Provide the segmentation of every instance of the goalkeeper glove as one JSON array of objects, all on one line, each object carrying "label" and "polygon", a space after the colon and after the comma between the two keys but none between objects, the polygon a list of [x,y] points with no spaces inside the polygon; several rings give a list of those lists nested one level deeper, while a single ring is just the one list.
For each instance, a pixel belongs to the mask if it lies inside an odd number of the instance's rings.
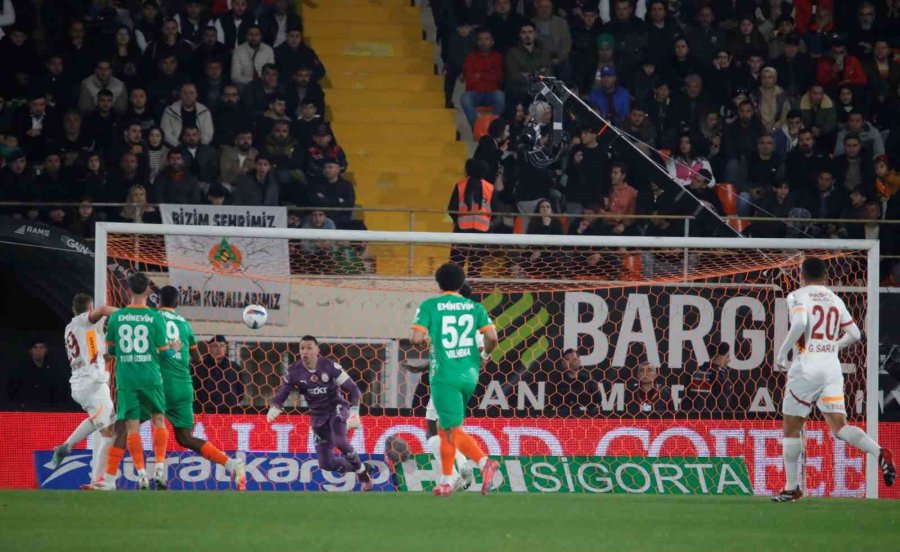
[{"label": "goalkeeper glove", "polygon": [[267,422],[271,423],[284,411],[280,408],[275,406],[271,406],[267,414]]},{"label": "goalkeeper glove", "polygon": [[357,429],[361,426],[361,422],[359,414],[359,406],[351,406],[350,409],[350,415],[348,419],[347,424],[348,429]]}]

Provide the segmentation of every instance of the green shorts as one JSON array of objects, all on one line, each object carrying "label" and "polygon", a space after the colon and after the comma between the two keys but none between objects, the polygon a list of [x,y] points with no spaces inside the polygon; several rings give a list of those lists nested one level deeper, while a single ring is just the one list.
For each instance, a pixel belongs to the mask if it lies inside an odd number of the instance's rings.
[{"label": "green shorts", "polygon": [[187,429],[193,429],[195,424],[193,408],[194,394],[193,385],[189,383],[182,383],[164,384],[165,403],[166,405],[165,415],[174,428]]},{"label": "green shorts", "polygon": [[162,384],[148,388],[136,389],[117,389],[117,420],[141,420],[148,414],[164,413],[166,409],[166,404]]},{"label": "green shorts", "polygon": [[439,426],[444,429],[462,426],[468,402],[474,391],[478,381],[454,383],[432,382],[430,386],[430,392],[434,407],[437,412]]}]

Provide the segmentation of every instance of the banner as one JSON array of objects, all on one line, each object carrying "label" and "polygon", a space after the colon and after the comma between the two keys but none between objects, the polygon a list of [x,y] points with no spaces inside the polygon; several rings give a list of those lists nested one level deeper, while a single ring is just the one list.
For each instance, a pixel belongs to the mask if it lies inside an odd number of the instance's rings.
[{"label": "banner", "polygon": [[[306,453],[251,453],[242,453],[245,460],[248,491],[310,491],[343,492],[353,491],[357,485],[356,474],[344,474],[320,470],[315,455]],[[169,475],[169,490],[229,490],[234,488],[230,476],[221,465],[215,464],[193,452],[181,452],[168,455],[166,462]],[[91,451],[75,451],[66,458],[55,471],[51,467],[52,450],[34,451],[34,463],[40,489],[73,490],[90,481]],[[362,455],[360,459],[370,464],[373,469],[373,491],[395,491],[390,468],[383,455]],[[131,459],[128,455],[123,462],[117,484],[118,489],[136,489],[138,478]],[[152,455],[147,452],[147,472],[152,474],[155,464],[152,460]],[[228,452],[229,456],[234,456],[235,452]]]},{"label": "banner", "polygon": [[[467,420],[466,428],[491,456],[585,456],[672,457],[735,457],[744,459],[755,495],[771,495],[784,485],[781,451],[781,421],[691,420],[553,419],[545,418],[474,418]],[[66,439],[71,431],[84,419],[84,413],[32,413],[0,412],[0,488],[37,488],[32,451],[51,449]],[[195,434],[224,450],[294,453],[314,452],[314,440],[307,416],[285,415],[272,424],[267,423],[264,415],[233,415],[197,414]],[[810,496],[861,497],[865,494],[865,454],[832,437],[824,422],[812,421],[807,424],[807,489]],[[384,454],[388,437],[396,434],[408,442],[413,453],[422,452],[427,441],[424,420],[419,417],[393,416],[363,416],[363,428],[351,433],[350,440],[360,454]],[[879,443],[896,451],[900,450],[900,423],[884,422],[879,424]],[[880,484],[879,496],[900,499],[900,485],[887,488]],[[150,426],[145,423],[141,430],[145,449],[152,450]],[[169,442],[172,452],[182,450],[173,442]]]},{"label": "banner", "polygon": [[[494,478],[494,486],[500,492],[551,493],[725,495],[752,495],[752,488],[744,459],[717,457],[700,459],[696,457],[602,457],[528,456],[518,457],[506,456],[499,458],[500,468]],[[432,466],[433,455],[421,454],[396,466],[398,491],[432,491],[441,474]],[[482,481],[480,470],[475,467],[476,483],[469,488],[468,492],[479,492]]]},{"label": "banner", "polygon": [[[287,239],[270,239],[168,235],[165,239],[171,283],[179,289],[181,297],[179,309],[187,319],[240,321],[243,309],[249,304],[258,304],[268,308],[270,324],[283,325],[289,320],[290,278],[289,244]],[[163,224],[259,228],[285,228],[287,224],[287,212],[285,207],[256,207],[184,205],[162,204],[160,208]]]}]

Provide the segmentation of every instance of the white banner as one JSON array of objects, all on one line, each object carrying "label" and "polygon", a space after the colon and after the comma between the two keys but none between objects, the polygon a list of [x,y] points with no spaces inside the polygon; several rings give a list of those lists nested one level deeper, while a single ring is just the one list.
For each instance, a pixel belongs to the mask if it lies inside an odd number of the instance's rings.
[{"label": "white banner", "polygon": [[[274,239],[211,237],[169,235],[165,238],[171,285],[179,288],[181,300],[180,310],[190,320],[240,321],[244,307],[249,304],[260,304],[269,310],[269,324],[283,325],[289,322],[290,288],[289,244],[287,239]],[[287,212],[285,207],[260,207],[188,205],[165,204],[160,206],[163,224],[204,226],[285,228],[287,224]]]}]

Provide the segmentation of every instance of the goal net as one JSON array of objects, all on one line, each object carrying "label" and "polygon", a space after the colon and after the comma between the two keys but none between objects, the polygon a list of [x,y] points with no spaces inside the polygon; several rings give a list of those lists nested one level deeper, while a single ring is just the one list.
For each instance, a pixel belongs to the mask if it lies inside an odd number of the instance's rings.
[{"label": "goal net", "polygon": [[[799,285],[799,265],[808,254],[826,259],[829,285],[841,296],[866,336],[877,336],[877,241],[841,241],[443,234],[98,224],[96,295],[119,307],[128,301],[124,281],[130,271],[146,270],[156,286],[174,285],[181,291],[181,313],[193,323],[205,360],[194,368],[196,432],[224,450],[245,451],[256,463],[249,483],[302,480],[306,487],[350,488],[352,477],[339,474],[309,475],[315,459],[301,460],[294,471],[268,453],[311,453],[315,450],[303,399],[291,395],[285,415],[269,425],[263,416],[287,366],[299,360],[299,337],[309,334],[320,338],[322,353],[340,363],[362,390],[363,429],[350,436],[358,451],[379,456],[400,436],[415,454],[424,450],[428,376],[402,369],[406,361],[422,361],[428,354],[407,342],[418,303],[438,292],[432,273],[450,257],[465,264],[475,298],[487,308],[501,337],[469,406],[467,428],[490,454],[498,456],[740,458],[746,463],[752,492],[769,495],[783,487],[780,409],[786,374],[774,367],[775,354],[789,328],[785,296]],[[816,412],[805,429],[805,491],[812,496],[878,496],[876,463],[832,437]],[[877,347],[877,339],[867,339],[841,352],[848,419],[877,437]],[[627,477],[609,477],[608,492],[669,492],[649,468]],[[563,468],[547,459],[546,479],[557,473],[561,491],[596,492],[601,477],[563,477]],[[270,322],[258,331],[241,324],[242,308],[251,302],[267,306]],[[185,460],[187,468],[170,470],[170,477],[194,477],[200,468]],[[706,484],[685,477],[682,487],[691,493],[705,492]],[[378,481],[388,483],[388,467],[382,463]],[[221,472],[217,483],[206,487],[228,488]]]}]

